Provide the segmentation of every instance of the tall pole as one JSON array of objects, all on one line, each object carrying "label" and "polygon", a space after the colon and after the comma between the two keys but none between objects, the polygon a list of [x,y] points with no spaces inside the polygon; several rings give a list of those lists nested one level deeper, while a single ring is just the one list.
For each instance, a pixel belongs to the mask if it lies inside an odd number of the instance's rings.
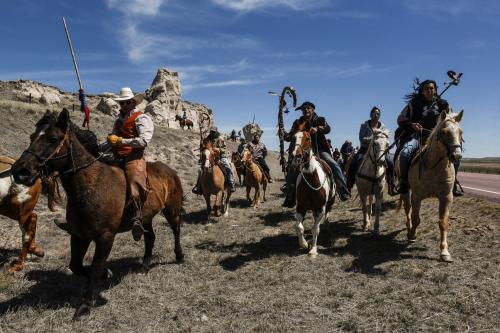
[{"label": "tall pole", "polygon": [[64,16],[62,19],[63,22],[66,35],[70,50],[72,58],[72,59],[76,73],[79,85],[79,87],[82,91],[83,87],[81,81],[79,70],[77,64],[75,55],[73,49],[72,44],[67,26]]}]

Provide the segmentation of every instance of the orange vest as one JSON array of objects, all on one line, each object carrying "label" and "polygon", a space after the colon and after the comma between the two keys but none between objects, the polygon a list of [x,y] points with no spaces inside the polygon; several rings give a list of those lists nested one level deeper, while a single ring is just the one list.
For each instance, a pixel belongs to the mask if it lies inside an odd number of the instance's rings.
[{"label": "orange vest", "polygon": [[[124,122],[120,119],[116,120],[122,124],[118,126],[115,134],[123,138],[129,139],[137,137],[138,133],[135,125],[135,121],[137,117],[143,114],[143,113],[139,111],[130,115],[130,117]],[[129,146],[123,145],[115,148],[115,152],[119,155],[123,157],[128,155],[135,150],[138,149]]]}]

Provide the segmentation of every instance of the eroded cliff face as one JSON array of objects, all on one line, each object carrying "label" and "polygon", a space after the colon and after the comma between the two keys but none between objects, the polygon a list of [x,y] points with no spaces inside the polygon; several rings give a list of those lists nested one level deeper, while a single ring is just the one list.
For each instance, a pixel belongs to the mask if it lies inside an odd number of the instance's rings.
[{"label": "eroded cliff face", "polygon": [[[144,93],[145,99],[138,108],[151,115],[157,126],[173,128],[180,128],[179,122],[175,120],[176,116],[182,117],[185,111],[187,118],[193,121],[195,131],[199,131],[200,118],[205,119],[210,118],[210,124],[214,126],[214,117],[211,109],[207,105],[182,100],[182,87],[178,73],[165,68],[159,68],[151,85]],[[18,80],[16,81],[0,81],[0,99],[4,99],[39,104],[43,105],[52,110],[59,110],[65,107],[71,110],[79,110],[80,104],[77,93],[64,92],[58,88],[34,81],[28,80]],[[95,94],[87,94],[87,103],[92,112],[99,112],[114,116],[119,113],[119,106],[113,99],[116,95],[112,93]],[[202,127],[209,127],[209,121],[204,121]]]}]

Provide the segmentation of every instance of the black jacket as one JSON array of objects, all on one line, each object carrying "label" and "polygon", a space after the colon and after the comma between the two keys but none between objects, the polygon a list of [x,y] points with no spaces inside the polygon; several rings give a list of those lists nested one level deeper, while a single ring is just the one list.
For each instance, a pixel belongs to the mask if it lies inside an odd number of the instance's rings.
[{"label": "black jacket", "polygon": [[[314,113],[311,121],[306,125],[305,130],[309,131],[311,127],[317,127],[317,132],[311,135],[311,139],[313,144],[313,151],[317,154],[316,141],[319,153],[326,152],[331,155],[329,145],[325,135],[329,133],[331,129],[325,118],[321,117]],[[293,122],[292,129],[285,136],[285,141],[292,143],[289,148],[289,153],[296,143],[293,142],[296,129],[298,124],[305,121],[303,116]],[[319,126],[323,127],[321,130]]]}]

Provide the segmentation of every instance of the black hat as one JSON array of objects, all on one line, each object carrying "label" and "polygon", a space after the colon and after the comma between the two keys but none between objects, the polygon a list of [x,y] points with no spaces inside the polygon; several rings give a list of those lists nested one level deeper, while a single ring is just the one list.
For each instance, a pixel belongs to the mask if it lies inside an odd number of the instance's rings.
[{"label": "black hat", "polygon": [[313,107],[311,108],[315,109],[315,105],[311,102],[307,101],[303,103],[301,104],[303,105],[301,105],[294,110],[301,110],[305,108],[306,107]]}]

